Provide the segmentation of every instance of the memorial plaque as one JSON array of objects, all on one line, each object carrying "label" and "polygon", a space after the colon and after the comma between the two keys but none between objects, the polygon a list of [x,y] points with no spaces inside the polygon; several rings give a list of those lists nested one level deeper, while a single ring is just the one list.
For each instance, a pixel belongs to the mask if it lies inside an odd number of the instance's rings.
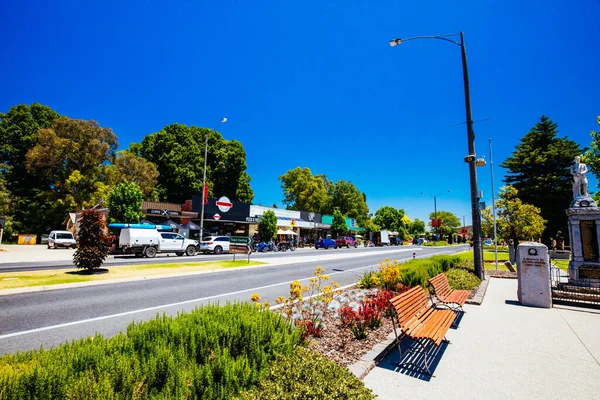
[{"label": "memorial plaque", "polygon": [[598,237],[596,229],[596,224],[594,220],[582,220],[580,223],[582,249],[584,261],[594,261],[598,260],[599,256],[598,251]]},{"label": "memorial plaque", "polygon": [[582,265],[579,269],[579,279],[599,279],[600,281],[600,266],[592,265]]}]

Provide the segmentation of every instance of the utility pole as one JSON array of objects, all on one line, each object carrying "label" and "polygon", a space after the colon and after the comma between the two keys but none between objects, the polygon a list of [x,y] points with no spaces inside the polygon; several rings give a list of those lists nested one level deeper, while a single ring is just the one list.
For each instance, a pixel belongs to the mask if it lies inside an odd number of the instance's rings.
[{"label": "utility pole", "polygon": [[[208,196],[208,192],[206,189],[206,180],[207,160],[208,138],[210,132],[206,133],[205,142],[204,165],[203,177],[202,192],[201,220],[200,227],[200,235],[199,242],[201,242],[204,236],[203,232],[204,228],[203,224],[204,222],[204,216],[205,200]],[[227,122],[227,118],[223,118],[220,123],[224,123]],[[218,125],[212,130],[214,131],[217,129]]]},{"label": "utility pole", "polygon": [[498,261],[497,238],[497,232],[496,217],[495,200],[494,177],[493,165],[492,150],[492,140],[493,139],[489,138],[490,163],[491,180],[492,200],[493,224],[494,241],[495,251],[495,260],[496,270],[498,270]]}]

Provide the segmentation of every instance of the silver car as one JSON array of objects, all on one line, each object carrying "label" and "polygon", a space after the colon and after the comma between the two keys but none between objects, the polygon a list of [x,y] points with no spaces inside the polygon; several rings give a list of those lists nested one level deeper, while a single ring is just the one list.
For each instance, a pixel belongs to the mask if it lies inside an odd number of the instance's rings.
[{"label": "silver car", "polygon": [[211,236],[209,237],[205,237],[200,243],[199,248],[200,252],[207,253],[211,252],[217,254],[221,254],[224,252],[229,252],[230,237],[226,236]]},{"label": "silver car", "polygon": [[76,248],[77,246],[76,241],[72,233],[68,231],[53,231],[49,234],[47,243],[48,249],[53,248],[55,249],[59,247],[70,248],[68,247]]}]

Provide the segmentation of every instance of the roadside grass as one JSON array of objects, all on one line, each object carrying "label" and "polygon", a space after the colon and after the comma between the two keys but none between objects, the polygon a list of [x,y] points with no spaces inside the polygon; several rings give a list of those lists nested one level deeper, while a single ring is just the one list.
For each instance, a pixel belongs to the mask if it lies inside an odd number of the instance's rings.
[{"label": "roadside grass", "polygon": [[[484,259],[485,269],[495,270],[495,258],[494,251],[490,251],[484,250],[483,255]],[[499,263],[498,268],[500,270],[509,270],[504,266],[504,262],[509,260],[509,256],[508,252],[504,251],[498,251],[498,259]],[[551,263],[555,264],[557,267],[563,270],[568,271],[568,267],[570,260],[562,260],[552,259]],[[456,254],[461,257],[462,260],[473,261],[473,250],[463,252]]]},{"label": "roadside grass", "polygon": [[268,263],[256,261],[242,260],[211,261],[178,263],[110,266],[95,274],[88,274],[83,270],[58,270],[0,273],[0,290],[7,289],[75,283],[110,280],[146,276],[154,276],[176,272],[184,273],[251,266],[263,265]]},{"label": "roadside grass", "polygon": [[561,260],[563,259],[557,260],[558,259],[553,259],[552,258],[551,263],[556,265],[559,268],[563,270],[568,271],[568,268],[570,260]]},{"label": "roadside grass", "polygon": [[[483,254],[485,269],[490,270],[496,270],[495,259],[495,255],[494,251],[490,251],[484,250]],[[508,271],[508,268],[504,264],[504,262],[509,260],[509,256],[508,252],[504,251],[498,251],[498,270]],[[461,257],[462,260],[469,261],[473,261],[473,250],[463,252],[455,254]]]}]

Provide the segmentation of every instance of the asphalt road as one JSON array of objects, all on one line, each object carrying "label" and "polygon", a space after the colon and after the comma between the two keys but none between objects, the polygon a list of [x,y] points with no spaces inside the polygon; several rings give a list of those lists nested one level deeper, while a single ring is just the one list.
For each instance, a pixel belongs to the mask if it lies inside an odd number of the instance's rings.
[{"label": "asphalt road", "polygon": [[[374,269],[383,258],[388,257],[403,260],[412,258],[414,247],[396,247],[393,254],[379,254],[371,249],[345,249],[350,253],[361,253],[365,255],[342,259],[302,262],[301,252],[291,253],[292,257],[298,257],[298,263],[224,270],[218,272],[112,284],[0,296],[0,354],[52,347],[69,340],[101,334],[106,337],[112,336],[124,330],[131,322],[148,320],[159,314],[176,315],[178,311],[185,311],[206,303],[233,301],[248,301],[252,293],[258,293],[273,304],[276,297],[289,295],[289,282],[297,279],[306,282],[319,263],[333,279],[342,286],[354,283],[369,269]],[[450,254],[465,250],[468,246],[424,247],[417,252],[419,258],[437,254]]]},{"label": "asphalt road", "polygon": [[[104,265],[113,267],[122,265],[153,264],[183,262],[225,260],[231,260],[233,255],[229,254],[216,255],[214,254],[200,254],[191,257],[185,256],[179,257],[173,254],[160,254],[153,258],[138,258],[130,255],[114,256],[110,256],[105,260]],[[390,250],[396,247],[368,247],[329,249],[323,249],[305,248],[294,251],[258,253],[252,253],[251,259],[259,261],[267,261],[272,258],[277,257],[296,258],[300,260],[304,255],[327,254],[341,253],[339,254],[369,252],[376,253]],[[71,259],[67,260],[60,260],[44,261],[44,260],[9,262],[0,262],[0,273],[13,272],[19,272],[60,269],[74,269],[75,267]],[[411,249],[416,248],[413,246],[401,246],[397,249]],[[238,259],[245,256],[237,255]]]}]

